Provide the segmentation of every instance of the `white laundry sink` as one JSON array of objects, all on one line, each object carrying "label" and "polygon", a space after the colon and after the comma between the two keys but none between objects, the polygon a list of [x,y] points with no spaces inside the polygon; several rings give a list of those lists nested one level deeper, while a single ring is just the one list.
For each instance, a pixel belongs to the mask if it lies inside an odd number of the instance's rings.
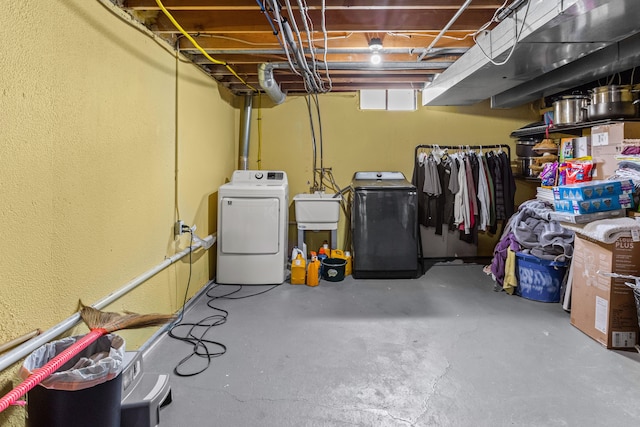
[{"label": "white laundry sink", "polygon": [[321,193],[307,194],[297,194],[294,198],[296,222],[299,224],[304,223],[316,224],[329,223],[338,223],[340,211],[340,203],[342,199],[341,195],[329,194]]}]

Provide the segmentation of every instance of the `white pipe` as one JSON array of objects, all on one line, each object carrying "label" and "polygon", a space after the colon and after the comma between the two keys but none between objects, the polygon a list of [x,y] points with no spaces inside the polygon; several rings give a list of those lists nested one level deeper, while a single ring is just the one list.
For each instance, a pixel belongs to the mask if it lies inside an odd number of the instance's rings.
[{"label": "white pipe", "polygon": [[[331,62],[327,63],[330,70],[368,70],[372,71],[389,70],[420,70],[445,69],[452,65],[455,61],[451,60],[443,60],[441,61],[415,62],[413,61],[391,62],[385,62],[375,65],[369,61],[365,62]],[[268,69],[289,69],[289,64],[285,62],[276,62],[274,63],[264,63],[260,65]]]},{"label": "white pipe", "polygon": [[417,61],[421,61],[431,50],[435,45],[442,37],[459,17],[468,7],[471,4],[472,0],[467,0],[460,8],[452,18],[431,43],[418,57]]},{"label": "white pipe", "polygon": [[[79,323],[81,319],[79,311],[68,318],[39,335],[4,355],[0,359],[0,371],[3,371],[38,348],[67,331]],[[182,251],[177,253],[166,259],[161,263],[126,284],[121,288],[92,305],[95,309],[102,309],[155,275],[191,252],[201,247],[206,244],[215,240],[215,235],[210,235],[202,240],[198,240],[192,245]]]}]

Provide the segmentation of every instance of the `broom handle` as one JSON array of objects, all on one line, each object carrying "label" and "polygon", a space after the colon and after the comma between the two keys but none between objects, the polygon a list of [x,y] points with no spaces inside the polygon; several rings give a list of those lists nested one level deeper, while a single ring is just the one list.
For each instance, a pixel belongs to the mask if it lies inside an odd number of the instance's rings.
[{"label": "broom handle", "polygon": [[34,370],[32,374],[28,376],[25,380],[0,399],[0,412],[5,410],[19,398],[25,394],[50,375],[55,372],[63,365],[99,338],[109,332],[105,329],[101,328],[97,328],[92,330],[73,344],[50,360],[46,364],[39,368]]}]

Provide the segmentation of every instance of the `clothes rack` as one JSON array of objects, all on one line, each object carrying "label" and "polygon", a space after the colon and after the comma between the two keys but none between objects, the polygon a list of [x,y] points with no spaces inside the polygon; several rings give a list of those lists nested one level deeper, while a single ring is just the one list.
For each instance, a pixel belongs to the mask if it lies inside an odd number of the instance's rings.
[{"label": "clothes rack", "polygon": [[506,149],[507,155],[510,160],[511,158],[511,147],[506,144],[482,145],[460,145],[454,146],[446,145],[430,144],[428,145],[417,145],[415,148],[414,161],[418,162],[417,161],[419,152],[423,149],[432,149],[436,148],[445,149],[461,150],[472,149],[478,149],[482,150],[487,149],[492,149],[496,148],[501,149]]},{"label": "clothes rack", "polygon": [[433,243],[420,251],[422,256],[427,258],[456,257],[477,257],[478,231],[494,234],[498,231],[499,223],[505,221],[513,214],[515,190],[515,184],[511,167],[511,147],[506,144],[443,145],[435,144],[422,144],[415,146],[413,184],[418,188],[418,220],[425,235],[421,240],[426,239]]}]

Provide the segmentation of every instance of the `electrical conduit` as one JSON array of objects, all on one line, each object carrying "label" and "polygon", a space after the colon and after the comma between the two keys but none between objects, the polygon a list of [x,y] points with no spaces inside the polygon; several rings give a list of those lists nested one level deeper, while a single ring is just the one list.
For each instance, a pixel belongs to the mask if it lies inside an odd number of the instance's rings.
[{"label": "electrical conduit", "polygon": [[[210,235],[201,240],[196,240],[193,245],[167,258],[161,263],[129,282],[119,289],[92,305],[95,308],[100,310],[112,303],[172,264],[176,262],[198,248],[208,246],[207,249],[215,242],[215,235]],[[78,312],[49,329],[41,334],[9,352],[0,358],[0,370],[1,372],[28,355],[35,350],[80,323],[81,319],[80,313]]]}]

